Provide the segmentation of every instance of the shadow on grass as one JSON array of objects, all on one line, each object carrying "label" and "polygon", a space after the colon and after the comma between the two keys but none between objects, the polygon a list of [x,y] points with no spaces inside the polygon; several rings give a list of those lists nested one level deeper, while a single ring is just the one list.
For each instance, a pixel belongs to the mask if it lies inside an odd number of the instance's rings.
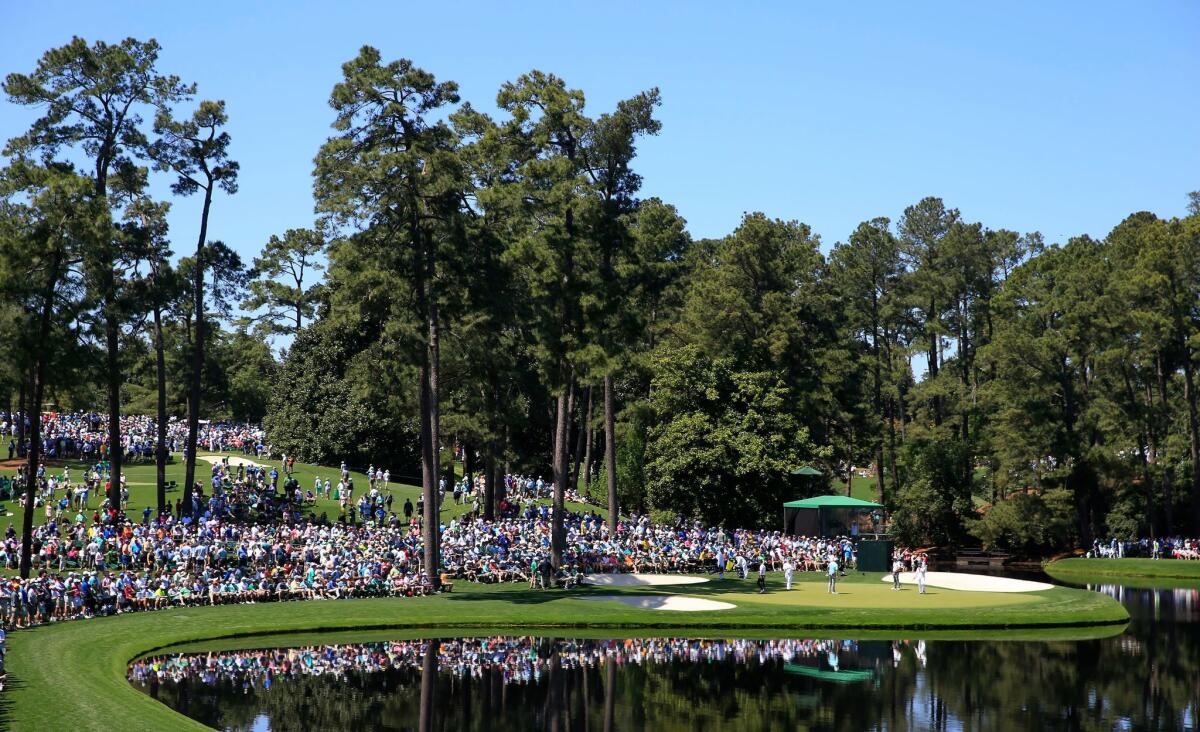
[{"label": "shadow on grass", "polygon": [[439,596],[450,602],[461,601],[467,602],[484,601],[502,601],[520,604],[540,604],[561,599],[566,599],[579,594],[588,594],[573,590],[551,589],[527,589],[523,590],[511,590],[483,593],[465,593],[461,594],[453,592]]},{"label": "shadow on grass", "polygon": [[[668,585],[585,585],[570,589],[510,589],[511,585],[485,592],[451,593],[440,596],[449,601],[503,601],[518,604],[542,604],[561,599],[619,595],[682,595],[704,598],[710,597],[719,598],[731,594],[746,595],[757,594],[757,578],[720,580],[713,578],[709,582],[692,584]],[[808,590],[804,594],[818,592],[823,594],[827,591],[824,578],[811,578],[795,581],[791,591],[785,590],[782,581],[777,579],[768,581],[768,594],[793,593],[803,597],[802,588]],[[839,583],[838,595],[853,595],[855,582]]]},{"label": "shadow on grass", "polygon": [[3,689],[0,693],[0,729],[12,729],[11,698],[11,693],[16,689],[23,687],[24,683],[17,677],[10,673],[8,673],[3,685]]},{"label": "shadow on grass", "polygon": [[725,580],[719,582],[677,585],[603,586],[585,585],[570,589],[555,588],[547,589],[509,589],[510,586],[485,592],[452,593],[439,595],[448,601],[502,601],[520,604],[541,604],[562,599],[618,595],[678,595],[699,596],[720,595],[732,592],[749,592],[756,589],[754,582]]}]

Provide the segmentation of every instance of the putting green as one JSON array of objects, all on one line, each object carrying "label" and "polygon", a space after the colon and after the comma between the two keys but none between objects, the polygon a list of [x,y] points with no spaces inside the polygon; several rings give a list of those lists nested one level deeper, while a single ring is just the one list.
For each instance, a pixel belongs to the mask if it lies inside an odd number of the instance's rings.
[{"label": "putting green", "polygon": [[972,592],[930,588],[922,596],[914,587],[905,587],[898,591],[892,590],[890,586],[861,583],[839,582],[837,595],[828,593],[823,584],[811,582],[797,584],[792,591],[773,587],[765,594],[760,594],[755,590],[714,594],[708,597],[738,604],[748,603],[835,609],[841,608],[912,609],[969,609],[1034,604],[1044,600],[1036,593],[1008,593]]}]

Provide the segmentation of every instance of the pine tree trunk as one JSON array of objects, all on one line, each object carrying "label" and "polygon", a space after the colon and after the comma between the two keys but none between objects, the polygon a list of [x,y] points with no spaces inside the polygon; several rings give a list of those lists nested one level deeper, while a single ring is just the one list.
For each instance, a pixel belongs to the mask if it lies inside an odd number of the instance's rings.
[{"label": "pine tree trunk", "polygon": [[440,728],[437,723],[437,710],[436,687],[438,679],[438,656],[440,644],[439,640],[431,639],[427,643],[422,666],[419,706],[419,732],[437,732]]},{"label": "pine tree trunk", "polygon": [[589,396],[589,407],[587,424],[586,424],[584,457],[583,462],[583,478],[585,490],[590,496],[590,489],[592,476],[593,456],[594,432],[591,426],[591,414],[592,416],[590,393]]},{"label": "pine tree trunk", "polygon": [[[1159,465],[1159,451],[1157,431],[1157,420],[1155,413],[1154,391],[1151,383],[1147,381],[1144,386],[1144,395],[1147,418],[1147,436],[1149,448],[1148,459],[1149,465],[1155,467]],[[1151,531],[1157,533],[1159,522],[1158,512],[1156,510],[1151,518]],[[1148,484],[1148,491],[1152,496],[1154,492],[1152,484]],[[1148,481],[1152,475],[1148,470],[1147,475]]]},{"label": "pine tree trunk", "polygon": [[428,570],[431,582],[436,589],[440,586],[440,504],[444,497],[437,480],[441,452],[440,441],[439,367],[440,351],[439,315],[436,303],[430,302],[429,337],[428,403],[429,407],[429,438],[432,455],[432,486],[436,493],[432,504],[427,502],[425,508],[427,520],[425,531],[428,552],[431,544],[433,561]]},{"label": "pine tree trunk", "polygon": [[[464,441],[462,444],[462,450],[463,476],[467,486],[473,489],[473,476],[475,468],[474,461],[472,457],[472,449],[469,443]],[[453,459],[450,464],[453,465]]]},{"label": "pine tree trunk", "polygon": [[[933,324],[936,318],[936,301],[931,301],[927,315],[926,328],[930,331],[928,337],[927,378],[931,380],[936,379],[939,369],[939,339]],[[935,425],[940,426],[942,422],[941,401],[939,397],[934,395],[931,404]]]},{"label": "pine tree trunk", "polygon": [[580,423],[576,438],[574,453],[572,457],[571,486],[572,490],[578,490],[581,464],[584,454],[584,448],[589,427],[592,409],[592,385],[586,388],[585,406],[581,414]]},{"label": "pine tree trunk", "polygon": [[[39,467],[41,446],[40,421],[45,379],[45,355],[41,348],[35,348],[34,364],[31,373],[32,384],[30,390],[31,407],[30,432],[30,449],[28,454],[24,512],[22,519],[22,535],[19,568],[21,578],[26,579],[30,576],[34,505],[38,484],[37,472]],[[37,344],[46,344],[50,336],[50,328],[53,310],[54,294],[59,279],[63,256],[59,249],[51,259],[42,299]]]},{"label": "pine tree trunk", "polygon": [[26,482],[24,487],[25,503],[22,521],[22,538],[20,554],[19,572],[22,579],[28,579],[31,573],[31,554],[34,513],[35,509],[34,504],[38,486],[37,472],[40,461],[40,440],[41,394],[43,383],[43,357],[38,354],[33,371],[29,434],[30,442],[26,465]]},{"label": "pine tree trunk", "polygon": [[[564,519],[565,521],[564,489],[567,478],[567,439],[568,405],[571,400],[571,391],[573,387],[573,379],[568,378],[563,392],[557,396],[556,405],[555,431],[553,443],[553,462],[552,466],[554,486],[553,495],[552,520],[551,564],[555,571],[561,567],[565,542]],[[564,363],[562,369],[565,374],[567,370]]]},{"label": "pine tree trunk", "polygon": [[18,407],[19,413],[19,417],[16,422],[17,455],[19,456],[24,447],[26,436],[26,429],[25,424],[28,412],[27,409],[27,379],[22,378],[19,390]]},{"label": "pine tree trunk", "polygon": [[488,521],[493,521],[495,517],[495,489],[496,479],[495,440],[489,442],[485,459],[483,518]]},{"label": "pine tree trunk", "polygon": [[[968,390],[970,361],[970,341],[964,325],[960,325],[958,343],[959,377],[961,394],[960,399],[961,439],[965,444],[969,439],[969,413],[966,395]],[[960,323],[965,323],[966,313],[966,303],[963,301],[960,311]],[[970,475],[968,473],[967,479],[969,484]]]},{"label": "pine tree trunk", "polygon": [[212,197],[212,188],[211,184],[206,188],[202,208],[200,229],[196,245],[195,268],[193,288],[193,306],[195,322],[195,334],[193,347],[188,402],[188,433],[186,447],[187,452],[185,462],[185,482],[186,492],[190,495],[195,481],[202,374],[205,356],[204,280],[207,267],[204,258],[204,248]]},{"label": "pine tree trunk", "polygon": [[[1152,421],[1147,419],[1146,422],[1138,425],[1137,430],[1138,443],[1136,452],[1138,456],[1142,474],[1143,486],[1146,498],[1146,524],[1151,537],[1155,536],[1155,525],[1154,494],[1150,472],[1150,459],[1146,446],[1150,445],[1152,451],[1155,440]],[[1122,371],[1123,381],[1131,409],[1136,410],[1139,405],[1137,392],[1134,388],[1131,376],[1128,370],[1122,365]]]},{"label": "pine tree trunk", "polygon": [[616,445],[615,432],[615,400],[613,378],[611,374],[605,374],[604,379],[604,413],[605,455],[608,507],[608,525],[611,535],[615,535],[619,518],[615,449]]},{"label": "pine tree trunk", "polygon": [[121,441],[120,418],[121,409],[120,400],[121,374],[119,360],[119,327],[115,293],[105,293],[105,325],[107,354],[106,363],[108,382],[108,406],[109,416],[108,433],[111,486],[109,492],[110,507],[121,511],[120,490],[123,453]]},{"label": "pine tree trunk", "polygon": [[[1156,359],[1156,375],[1161,413],[1158,418],[1163,426],[1161,432],[1165,437],[1169,432],[1170,417],[1166,371],[1164,361],[1165,355],[1160,352]],[[1174,530],[1174,503],[1173,490],[1174,468],[1168,459],[1163,465],[1163,501],[1165,526],[1164,535],[1170,535]]]},{"label": "pine tree trunk", "polygon": [[898,447],[897,438],[897,431],[895,425],[897,417],[896,413],[898,405],[897,400],[889,399],[889,417],[888,421],[890,464],[892,477],[892,494],[893,500],[898,500],[900,488],[900,483],[897,454]]},{"label": "pine tree trunk", "polygon": [[415,215],[410,223],[411,249],[415,279],[413,284],[417,310],[426,321],[428,339],[420,354],[418,370],[418,381],[423,512],[422,519],[423,567],[426,578],[435,589],[440,585],[440,493],[438,484],[440,469],[438,458],[440,453],[436,363],[438,354],[438,322],[434,294],[428,291],[434,270],[433,252],[424,250],[419,219]]},{"label": "pine tree trunk", "polygon": [[603,724],[603,732],[612,732],[616,729],[615,722],[616,680],[616,664],[613,659],[609,658],[605,662],[606,671],[605,694]]},{"label": "pine tree trunk", "polygon": [[511,474],[511,464],[509,460],[511,441],[511,432],[510,425],[506,424],[504,426],[504,441],[503,443],[505,448],[504,453],[505,459],[503,465],[503,473],[507,475]]},{"label": "pine tree trunk", "polygon": [[1193,368],[1190,347],[1185,345],[1183,351],[1183,357],[1185,397],[1188,410],[1188,427],[1190,456],[1192,465],[1191,478],[1192,536],[1200,535],[1200,467],[1200,432],[1200,420],[1197,413],[1197,397],[1195,391]]},{"label": "pine tree trunk", "polygon": [[[872,286],[872,332],[873,410],[876,418],[882,422],[886,419],[882,394],[882,387],[880,333],[878,307],[878,299],[876,291]],[[884,500],[885,487],[884,480],[884,449],[881,435],[875,435],[874,439],[876,448],[874,457],[877,495],[877,501],[882,504]]]},{"label": "pine tree trunk", "polygon": [[436,489],[438,477],[434,457],[433,443],[431,437],[431,408],[428,360],[426,355],[419,368],[419,405],[420,417],[423,509],[422,528],[425,573],[430,582],[436,582],[438,565],[438,518]]},{"label": "pine tree trunk", "polygon": [[[165,358],[161,317],[161,308],[156,303],[153,308],[154,326],[154,340],[156,367],[157,405],[156,440],[155,456],[156,462],[156,485],[158,508],[160,516],[168,510],[166,491],[166,464],[167,460],[166,429],[167,416]],[[185,495],[187,490],[185,483]]]}]

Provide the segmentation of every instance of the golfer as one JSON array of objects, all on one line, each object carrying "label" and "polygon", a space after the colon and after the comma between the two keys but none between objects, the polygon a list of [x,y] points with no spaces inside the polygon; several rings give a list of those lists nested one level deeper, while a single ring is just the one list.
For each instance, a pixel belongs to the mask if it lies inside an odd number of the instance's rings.
[{"label": "golfer", "polygon": [[830,594],[837,594],[836,587],[838,568],[838,562],[831,554],[828,565],[828,590]]},{"label": "golfer", "polygon": [[795,566],[793,561],[790,557],[785,560],[783,567],[787,590],[792,590],[793,577]]},{"label": "golfer", "polygon": [[901,590],[900,574],[903,569],[903,563],[898,557],[894,559],[892,568],[893,580],[893,590]]},{"label": "golfer", "polygon": [[766,594],[766,584],[767,564],[764,557],[760,556],[759,558],[758,577],[758,582],[759,594]]},{"label": "golfer", "polygon": [[919,594],[925,594],[925,586],[927,566],[924,561],[919,561],[916,571],[916,576],[919,592]]}]

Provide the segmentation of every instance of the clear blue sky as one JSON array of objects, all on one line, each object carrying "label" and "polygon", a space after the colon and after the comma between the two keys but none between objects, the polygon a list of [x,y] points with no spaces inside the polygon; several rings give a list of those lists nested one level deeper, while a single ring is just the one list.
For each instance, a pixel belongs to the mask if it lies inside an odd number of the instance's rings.
[{"label": "clear blue sky", "polygon": [[[643,143],[637,166],[645,178],[644,192],[677,204],[696,236],[723,236],[747,210],[808,222],[828,245],[845,238],[859,221],[883,214],[896,219],[905,206],[933,194],[991,227],[1042,231],[1050,242],[1083,232],[1101,236],[1132,211],[1183,214],[1186,192],[1200,187],[1200,5],[1194,2],[812,3],[525,2],[521,3],[297,2],[41,2],[7,2],[0,20],[0,71],[31,71],[41,53],[77,34],[91,40],[156,37],[164,47],[159,67],[198,84],[200,95],[228,102],[234,156],[243,164],[239,194],[216,201],[210,234],[252,257],[270,234],[312,223],[311,159],[329,132],[328,94],[345,62],[364,44],[379,46],[386,60],[407,56],[439,77],[459,81],[464,99],[491,111],[499,84],[533,68],[551,71],[587,93],[589,111],[598,114],[639,89],[661,87],[663,134]],[[194,204],[176,203],[171,226],[177,252],[192,249],[196,229]],[[24,129],[34,114],[0,100],[0,136],[6,139]]]}]

